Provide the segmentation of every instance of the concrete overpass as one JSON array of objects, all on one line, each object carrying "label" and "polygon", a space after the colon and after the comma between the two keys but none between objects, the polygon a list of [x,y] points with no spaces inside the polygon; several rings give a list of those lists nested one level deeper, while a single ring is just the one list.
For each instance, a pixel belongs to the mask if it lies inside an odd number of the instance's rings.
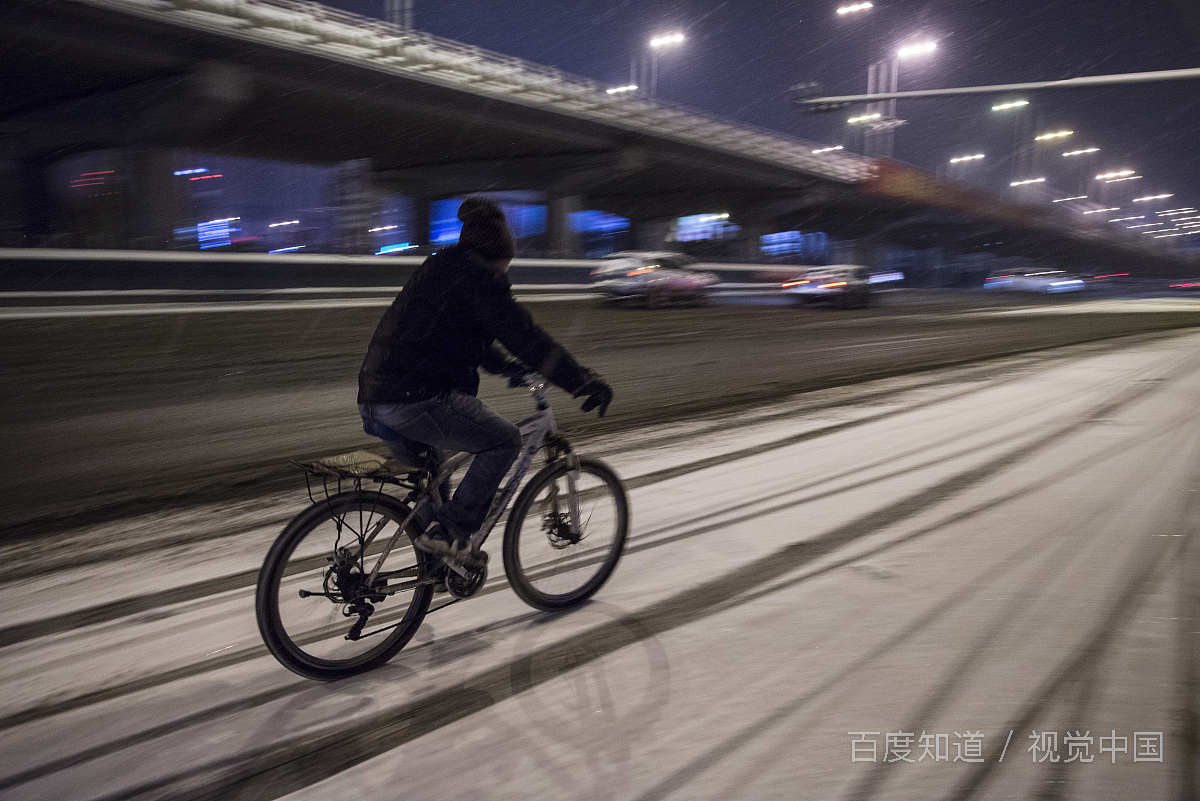
[{"label": "concrete overpass", "polygon": [[548,198],[551,248],[569,253],[566,213],[586,207],[628,216],[640,244],[655,245],[666,218],[721,209],[752,235],[787,229],[819,230],[863,243],[864,259],[878,246],[942,247],[951,252],[979,250],[1134,269],[1175,276],[1195,272],[1198,267],[1171,252],[1058,209],[1024,206],[944,181],[910,167],[838,153],[813,153],[820,145],[629,94],[609,94],[603,85],[534,64],[299,0],[6,0],[0,23],[6,92],[0,103],[0,159],[7,160],[24,243],[51,225],[46,182],[48,164],[73,153],[114,147],[128,152],[135,191],[129,201],[130,243],[139,247],[165,247],[170,240],[169,172],[155,167],[165,148],[323,164],[356,163],[375,185],[424,201],[487,190],[539,190]]}]

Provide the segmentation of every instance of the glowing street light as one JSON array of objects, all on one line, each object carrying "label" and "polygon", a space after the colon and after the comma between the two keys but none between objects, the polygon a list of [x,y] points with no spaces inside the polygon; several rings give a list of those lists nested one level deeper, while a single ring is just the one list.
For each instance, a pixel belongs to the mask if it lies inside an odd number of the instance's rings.
[{"label": "glowing street light", "polygon": [[956,157],[949,159],[950,163],[957,163],[985,158],[985,154],[975,154],[972,155]]},{"label": "glowing street light", "polygon": [[636,91],[639,87],[635,84],[630,84],[622,86],[607,89],[606,94],[615,94]]},{"label": "glowing street light", "polygon": [[837,146],[831,146],[812,150],[812,154],[819,154],[836,151],[844,149],[844,146],[839,145]]},{"label": "glowing street light", "polygon": [[270,224],[267,226],[271,228],[299,224],[300,220],[293,220],[291,221],[287,221]]},{"label": "glowing street light", "polygon": [[858,2],[837,8],[837,14],[844,15],[856,13],[867,10],[873,7],[873,3],[869,2]]},{"label": "glowing street light", "polygon": [[1029,105],[1029,101],[1025,100],[1019,100],[992,106],[992,111],[999,111],[1022,107]]},{"label": "glowing street light", "polygon": [[1076,200],[1088,199],[1088,195],[1082,195],[1080,196],[1075,196],[1064,198],[1052,200],[1053,203],[1064,202]]},{"label": "glowing street light", "polygon": [[1173,193],[1167,193],[1165,194],[1152,195],[1133,199],[1132,202],[1142,202],[1161,199],[1165,199],[1173,196]]},{"label": "glowing street light", "polygon": [[1014,187],[1045,182],[1045,177],[1038,177],[1040,178],[1027,179],[1011,182],[1009,186]]},{"label": "glowing street light", "polygon": [[902,47],[897,51],[897,58],[903,58],[930,53],[936,50],[937,46],[936,42],[925,42],[921,43]]},{"label": "glowing street light", "polygon": [[1121,207],[1112,207],[1110,208],[1098,209],[1081,212],[1085,215],[1101,213],[1119,210]]},{"label": "glowing street light", "polygon": [[1066,130],[1056,132],[1043,134],[1035,137],[1035,141],[1043,141],[1052,139],[1061,138],[1072,135],[1075,132]]},{"label": "glowing street light", "polygon": [[882,118],[882,113],[873,113],[849,118],[847,122],[851,124],[856,124]]},{"label": "glowing street light", "polygon": [[1140,179],[1144,176],[1136,175],[1131,176],[1111,179],[1106,180],[1105,183],[1112,183]]},{"label": "glowing street light", "polygon": [[1096,176],[1096,180],[1105,180],[1133,175],[1135,170],[1122,170],[1101,174]]},{"label": "glowing street light", "polygon": [[1069,157],[1098,152],[1100,148],[1094,147],[1066,152],[1062,154],[1065,157]]},{"label": "glowing street light", "polygon": [[686,40],[682,33],[676,33],[674,34],[652,38],[649,45],[653,48],[658,48],[677,44]]}]

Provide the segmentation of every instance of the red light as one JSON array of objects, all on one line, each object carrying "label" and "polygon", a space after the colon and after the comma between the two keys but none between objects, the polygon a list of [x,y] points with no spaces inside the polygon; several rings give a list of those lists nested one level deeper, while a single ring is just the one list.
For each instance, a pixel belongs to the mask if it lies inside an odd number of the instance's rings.
[{"label": "red light", "polygon": [[1189,287],[1196,287],[1200,286],[1200,283],[1196,282],[1192,282],[1194,283],[1189,283],[1170,285],[1170,288]]},{"label": "red light", "polygon": [[822,284],[817,287],[818,289],[827,288],[831,288],[848,285],[846,281],[837,282]]},{"label": "red light", "polygon": [[196,176],[188,179],[191,181],[202,180],[213,178],[219,178],[224,176],[221,174],[210,174],[208,175]]},{"label": "red light", "polygon": [[1099,275],[1094,277],[1098,279],[1101,278],[1118,277],[1131,275],[1128,273],[1122,273],[1120,274],[1115,274]]},{"label": "red light", "polygon": [[799,280],[788,282],[781,285],[785,288],[800,285],[810,283],[808,279]]},{"label": "red light", "polygon": [[629,277],[649,273],[654,271],[654,267],[646,267],[648,268],[643,268],[632,271],[626,273],[626,276]]}]

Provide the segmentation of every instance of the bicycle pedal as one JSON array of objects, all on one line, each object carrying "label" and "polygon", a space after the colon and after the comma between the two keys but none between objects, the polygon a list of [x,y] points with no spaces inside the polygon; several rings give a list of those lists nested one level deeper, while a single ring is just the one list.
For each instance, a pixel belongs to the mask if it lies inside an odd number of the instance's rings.
[{"label": "bicycle pedal", "polygon": [[449,557],[443,557],[443,562],[447,568],[460,576],[467,579],[470,575],[463,565],[450,559]]}]

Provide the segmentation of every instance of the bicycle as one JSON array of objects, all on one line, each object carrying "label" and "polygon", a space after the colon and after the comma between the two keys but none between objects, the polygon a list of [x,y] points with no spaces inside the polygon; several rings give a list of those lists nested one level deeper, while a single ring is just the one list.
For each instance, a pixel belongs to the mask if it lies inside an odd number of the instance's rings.
[{"label": "bicycle", "polygon": [[[443,487],[471,454],[455,454],[439,466],[436,454],[427,449],[416,466],[361,450],[297,465],[304,469],[311,505],[289,522],[270,549],[258,576],[256,599],[257,624],[268,649],[285,667],[308,679],[333,680],[368,671],[390,660],[412,639],[430,608],[436,588],[452,598],[436,610],[478,594],[487,579],[487,563],[475,569],[417,550],[412,542],[443,501]],[[545,451],[546,463],[518,494],[505,526],[502,551],[505,574],[517,595],[535,609],[548,611],[572,608],[594,595],[611,577],[623,552],[629,524],[629,500],[618,474],[599,459],[576,455],[557,429],[546,395],[546,380],[531,372],[518,381],[536,400],[536,413],[517,424],[525,442],[509,479],[498,491],[485,522],[471,538],[475,547],[481,546],[504,513],[538,452]],[[408,491],[402,498],[383,492],[388,484]],[[319,477],[325,496],[314,494],[313,479]],[[364,489],[364,482],[378,482],[379,489]]]}]

